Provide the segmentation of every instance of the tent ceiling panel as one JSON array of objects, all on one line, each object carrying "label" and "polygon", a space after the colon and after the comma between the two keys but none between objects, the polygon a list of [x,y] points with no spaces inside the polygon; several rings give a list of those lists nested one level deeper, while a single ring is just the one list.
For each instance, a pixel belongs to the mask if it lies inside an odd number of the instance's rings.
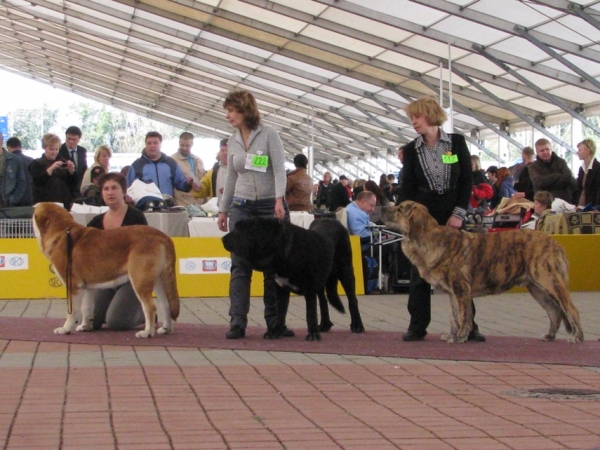
[{"label": "tent ceiling panel", "polygon": [[[600,74],[600,32],[569,4],[581,4],[585,13],[599,16],[599,0],[562,1],[556,0],[91,0],[0,0],[0,68],[201,134],[222,138],[232,132],[221,107],[227,91],[244,88],[253,91],[265,120],[280,129],[289,156],[309,143],[307,122],[312,116],[316,155],[323,160],[378,154],[387,158],[387,150],[416,136],[402,109],[411,99],[427,94],[439,97],[440,72],[445,96],[451,79],[454,98],[454,122],[456,130],[470,136],[472,129],[486,130],[491,137],[503,121],[518,129],[525,123],[517,112],[531,118],[547,115],[547,124],[570,119],[560,106],[600,111],[600,83],[593,78]],[[452,58],[452,77],[448,71],[448,58]]]}]

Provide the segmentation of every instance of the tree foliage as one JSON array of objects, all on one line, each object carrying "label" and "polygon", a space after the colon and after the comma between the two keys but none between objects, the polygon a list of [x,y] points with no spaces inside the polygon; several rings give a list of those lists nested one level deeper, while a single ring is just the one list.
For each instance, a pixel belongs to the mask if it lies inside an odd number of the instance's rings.
[{"label": "tree foliage", "polygon": [[167,125],[130,113],[107,106],[84,102],[72,106],[72,113],[80,118],[83,136],[80,144],[92,151],[102,144],[108,145],[116,153],[139,153],[144,146],[144,139],[147,131],[159,131],[165,140],[179,135],[183,130]]},{"label": "tree foliage", "polygon": [[[58,109],[49,109],[46,105],[41,109],[16,109],[9,113],[9,125],[11,128],[11,135],[18,137],[21,141],[23,149],[34,150],[41,147],[41,139],[42,135],[49,132],[56,123],[58,115]],[[42,112],[43,114],[43,125],[42,122]]]}]

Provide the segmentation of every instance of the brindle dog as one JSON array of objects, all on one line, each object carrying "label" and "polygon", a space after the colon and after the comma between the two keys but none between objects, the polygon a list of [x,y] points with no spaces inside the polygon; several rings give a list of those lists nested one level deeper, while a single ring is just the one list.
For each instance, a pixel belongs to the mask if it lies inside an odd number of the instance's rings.
[{"label": "brindle dog", "polygon": [[441,337],[448,342],[461,343],[466,341],[472,326],[472,311],[470,303],[472,297],[501,293],[515,286],[525,286],[538,303],[544,308],[550,319],[550,328],[541,338],[549,341],[554,340],[562,320],[570,336],[569,341],[573,343],[582,342],[583,335],[578,312],[571,300],[568,288],[568,262],[564,249],[554,240],[542,232],[527,230],[515,230],[484,234],[474,234],[439,225],[422,204],[406,200],[397,207],[384,208],[382,218],[387,226],[399,230],[404,236],[402,247],[405,254],[427,282],[449,294],[452,308],[450,333]]}]

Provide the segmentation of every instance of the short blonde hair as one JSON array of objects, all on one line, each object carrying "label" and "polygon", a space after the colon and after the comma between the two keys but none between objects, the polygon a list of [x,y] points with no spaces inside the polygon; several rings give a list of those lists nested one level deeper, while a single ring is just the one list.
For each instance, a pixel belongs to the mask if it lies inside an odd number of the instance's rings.
[{"label": "short blonde hair", "polygon": [[61,144],[61,139],[56,134],[50,133],[44,134],[41,140],[42,148],[45,148],[44,149],[49,145],[56,143]]},{"label": "short blonde hair", "polygon": [[475,164],[476,170],[481,170],[481,161],[479,156],[475,155],[471,155],[471,160],[472,164]]},{"label": "short blonde hair", "polygon": [[576,146],[579,147],[579,145],[583,145],[589,149],[593,157],[595,155],[596,151],[596,146],[595,142],[591,139],[585,139]]},{"label": "short blonde hair", "polygon": [[107,153],[109,158],[112,156],[112,152],[108,146],[106,145],[100,145],[96,150],[94,156],[94,160],[97,164],[98,162],[98,160],[102,152],[103,152]]},{"label": "short blonde hair", "polygon": [[421,116],[425,117],[430,126],[440,126],[447,120],[447,116],[444,110],[434,98],[430,96],[426,96],[412,102],[405,107],[405,111],[408,116]]}]

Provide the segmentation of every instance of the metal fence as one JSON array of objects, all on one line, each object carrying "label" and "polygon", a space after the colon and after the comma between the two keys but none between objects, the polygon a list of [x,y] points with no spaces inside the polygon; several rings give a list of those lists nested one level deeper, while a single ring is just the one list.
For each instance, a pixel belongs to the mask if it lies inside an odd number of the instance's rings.
[{"label": "metal fence", "polygon": [[0,219],[0,238],[35,238],[32,225],[32,219],[24,219]]}]

